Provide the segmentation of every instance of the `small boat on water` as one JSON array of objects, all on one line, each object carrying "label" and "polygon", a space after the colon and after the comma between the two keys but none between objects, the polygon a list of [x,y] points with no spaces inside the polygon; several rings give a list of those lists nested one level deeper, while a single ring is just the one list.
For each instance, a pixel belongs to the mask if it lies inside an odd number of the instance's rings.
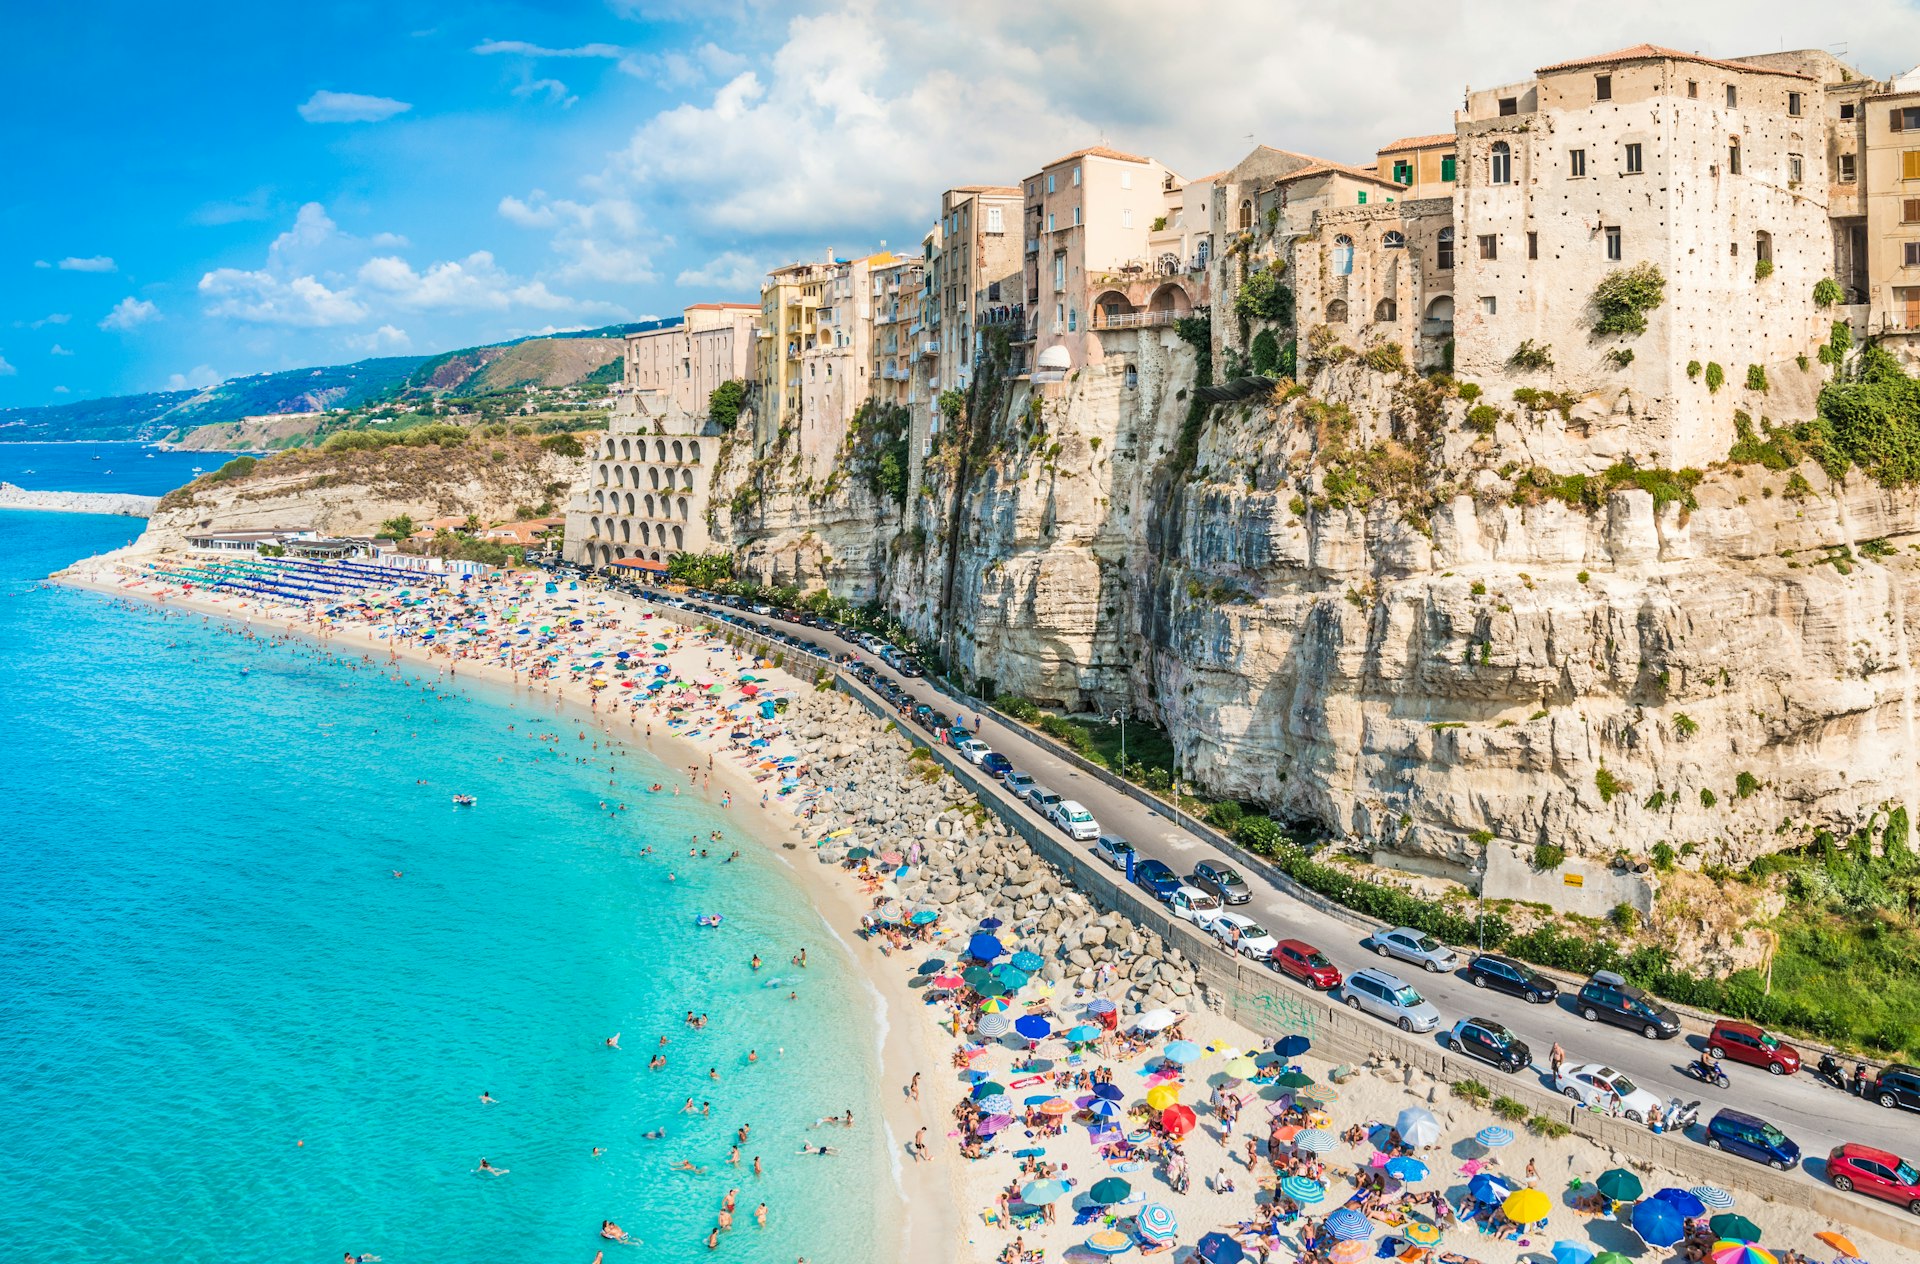
[{"label": "small boat on water", "polygon": [[204,472],[203,467],[194,466],[191,470],[192,473],[197,476]]},{"label": "small boat on water", "polygon": [[475,796],[468,794],[456,794],[452,796],[452,803],[456,806],[474,806],[476,802]]}]

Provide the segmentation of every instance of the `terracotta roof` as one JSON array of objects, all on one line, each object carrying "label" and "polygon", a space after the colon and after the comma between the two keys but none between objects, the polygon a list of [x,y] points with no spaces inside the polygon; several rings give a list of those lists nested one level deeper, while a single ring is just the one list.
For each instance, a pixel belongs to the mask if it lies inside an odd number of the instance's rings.
[{"label": "terracotta roof", "polygon": [[1455,143],[1457,138],[1453,132],[1429,135],[1403,138],[1380,148],[1376,153],[1383,154],[1405,150],[1419,149]]},{"label": "terracotta roof", "polygon": [[1043,170],[1078,157],[1099,157],[1119,161],[1138,163],[1151,162],[1149,158],[1123,153],[1104,146],[1093,146],[1078,150],[1055,159],[1042,165]]},{"label": "terracotta roof", "polygon": [[1207,175],[1195,178],[1187,183],[1193,184],[1208,183],[1219,180],[1227,174],[1227,170],[1224,169]]},{"label": "terracotta roof", "polygon": [[1020,195],[1022,191],[1019,187],[1009,186],[970,185],[966,186],[956,186],[948,191],[957,193],[990,194],[1016,196]]},{"label": "terracotta roof", "polygon": [[757,311],[761,309],[759,304],[755,304],[731,302],[707,302],[688,305],[685,310],[728,310],[737,309]]},{"label": "terracotta roof", "polygon": [[1405,188],[1381,177],[1375,171],[1331,162],[1321,161],[1274,178],[1277,184],[1304,178],[1326,174],[1336,174],[1394,188]]},{"label": "terracotta roof", "polygon": [[639,558],[624,558],[615,561],[610,565],[645,570],[657,573],[665,573],[669,570],[668,563]]},{"label": "terracotta roof", "polygon": [[1555,64],[1539,68],[1535,73],[1542,74],[1631,61],[1648,60],[1679,60],[1749,73],[1772,74],[1806,80],[1812,78],[1800,72],[1778,69],[1745,62],[1709,58],[1702,55],[1644,43],[1610,53]]}]

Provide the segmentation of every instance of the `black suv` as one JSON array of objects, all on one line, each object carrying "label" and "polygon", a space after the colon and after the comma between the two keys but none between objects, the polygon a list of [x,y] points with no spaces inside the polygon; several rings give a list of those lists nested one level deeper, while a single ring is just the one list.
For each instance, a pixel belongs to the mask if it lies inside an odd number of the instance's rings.
[{"label": "black suv", "polygon": [[1539,1004],[1549,1003],[1559,995],[1556,984],[1530,967],[1511,958],[1494,954],[1484,954],[1475,957],[1467,966],[1467,978],[1476,987],[1489,988],[1522,997],[1530,1003]]},{"label": "black suv", "polygon": [[1671,1038],[1679,1033],[1680,1025],[1676,1015],[1617,974],[1609,971],[1597,971],[1578,993],[1578,1011],[1587,1021],[1603,1021],[1638,1031],[1647,1039]]},{"label": "black suv", "polygon": [[1866,1091],[1866,1097],[1884,1107],[1903,1107],[1910,1110],[1920,1110],[1920,1068],[1902,1065],[1889,1065],[1880,1071],[1876,1081]]}]

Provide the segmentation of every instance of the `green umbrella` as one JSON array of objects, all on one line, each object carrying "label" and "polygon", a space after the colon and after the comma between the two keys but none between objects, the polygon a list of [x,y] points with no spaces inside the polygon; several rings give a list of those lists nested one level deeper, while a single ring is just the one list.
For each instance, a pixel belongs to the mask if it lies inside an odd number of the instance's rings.
[{"label": "green umbrella", "polygon": [[1630,1171],[1617,1168],[1606,1171],[1594,1182],[1597,1189],[1606,1197],[1615,1201],[1634,1201],[1641,1196],[1643,1189],[1640,1179]]},{"label": "green umbrella", "polygon": [[1600,1254],[1592,1259],[1588,1264],[1634,1264],[1628,1257],[1618,1252],[1608,1251]]},{"label": "green umbrella", "polygon": [[1762,1235],[1758,1226],[1742,1215],[1730,1213],[1713,1216],[1709,1222],[1710,1227],[1717,1238],[1750,1243],[1758,1241]]},{"label": "green umbrella", "polygon": [[1118,1177],[1109,1177],[1096,1182],[1087,1194],[1091,1202],[1103,1205],[1111,1205],[1123,1202],[1131,1194],[1131,1186],[1127,1181]]},{"label": "green umbrella", "polygon": [[862,847],[854,847],[849,850],[847,854],[847,859],[857,861],[866,859],[872,854],[869,848]]},{"label": "green umbrella", "polygon": [[965,969],[962,973],[962,977],[969,987],[977,988],[998,982],[986,967],[975,966]]},{"label": "green umbrella", "polygon": [[1010,989],[997,980],[989,979],[986,983],[974,985],[974,990],[983,998],[989,998],[1003,997],[1010,994]]},{"label": "green umbrella", "polygon": [[[664,643],[654,642],[651,647],[654,651],[661,652],[668,652],[669,646]],[[541,629],[544,631],[547,629]]]},{"label": "green umbrella", "polygon": [[1290,1071],[1277,1076],[1274,1082],[1277,1086],[1292,1089],[1298,1089],[1310,1087],[1315,1084],[1315,1080],[1302,1072]]}]

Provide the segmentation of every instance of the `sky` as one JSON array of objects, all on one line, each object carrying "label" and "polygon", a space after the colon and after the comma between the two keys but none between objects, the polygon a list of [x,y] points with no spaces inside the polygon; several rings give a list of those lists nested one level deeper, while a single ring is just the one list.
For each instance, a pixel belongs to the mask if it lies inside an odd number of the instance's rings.
[{"label": "sky", "polygon": [[1053,157],[1091,143],[1154,156],[1187,176],[1229,166],[1257,142],[1358,163],[1396,137],[1447,130],[1464,90],[1524,79],[1539,65],[1646,41],[1718,56],[1823,47],[1882,79],[1920,63],[1920,0],[1859,0],[1838,10],[1780,0],[1622,1],[1577,9],[1530,0],[1377,0],[1364,8],[1287,0],[979,0],[945,1],[588,0],[265,4],[205,0],[191,7],[100,0],[88,5],[14,5],[0,61],[12,98],[0,121],[9,184],[0,216],[0,408],[209,384],[230,376],[396,354],[426,354],[523,335],[673,314],[692,301],[755,299],[759,275],[779,263],[882,246],[916,249],[947,186],[1015,183]]}]

